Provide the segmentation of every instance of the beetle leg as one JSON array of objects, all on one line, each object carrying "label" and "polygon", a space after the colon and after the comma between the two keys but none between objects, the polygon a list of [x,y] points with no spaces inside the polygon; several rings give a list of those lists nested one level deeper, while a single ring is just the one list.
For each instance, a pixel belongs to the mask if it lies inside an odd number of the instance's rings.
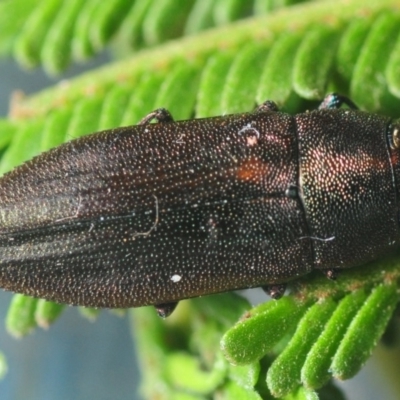
[{"label": "beetle leg", "polygon": [[336,93],[332,93],[332,94],[327,95],[322,102],[319,107],[319,109],[337,109],[341,107],[344,104],[351,108],[352,109],[358,109],[358,108],[350,99],[346,97]]},{"label": "beetle leg", "polygon": [[179,302],[174,302],[172,303],[167,303],[159,304],[154,306],[159,316],[164,319],[169,316],[173,312],[176,307],[178,303]]},{"label": "beetle leg", "polygon": [[158,108],[144,117],[139,123],[139,125],[144,125],[149,123],[154,119],[159,123],[172,122],[174,121],[169,111],[164,108]]},{"label": "beetle leg", "polygon": [[277,300],[281,298],[285,292],[287,284],[276,284],[274,285],[270,285],[262,286],[262,290],[273,299]]},{"label": "beetle leg", "polygon": [[279,111],[278,107],[275,102],[268,100],[256,107],[256,112],[275,112]]}]

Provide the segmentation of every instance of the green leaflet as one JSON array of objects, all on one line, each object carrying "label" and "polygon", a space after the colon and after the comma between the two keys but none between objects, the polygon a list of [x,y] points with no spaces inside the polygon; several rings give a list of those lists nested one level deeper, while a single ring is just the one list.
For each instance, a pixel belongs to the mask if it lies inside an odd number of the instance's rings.
[{"label": "green leaflet", "polygon": [[231,67],[234,57],[234,53],[224,52],[225,53],[220,53],[210,56],[202,71],[198,94],[197,98],[196,115],[201,118],[202,117],[220,115],[223,113],[222,105],[222,94],[225,84],[225,80],[221,80],[221,76],[226,76]]},{"label": "green leaflet", "polygon": [[235,366],[231,364],[229,368],[229,378],[238,385],[246,389],[253,389],[256,385],[259,378],[261,365],[257,362],[242,366]]},{"label": "green leaflet", "polygon": [[55,19],[54,23],[49,30],[44,41],[40,54],[40,58],[44,65],[44,68],[50,73],[54,74],[59,73],[69,65],[71,58],[72,47],[71,38],[73,34],[75,20],[79,13],[81,8],[82,2],[78,0],[71,0],[63,3],[61,8]]},{"label": "green leaflet", "polygon": [[236,365],[245,365],[256,361],[263,357],[282,337],[298,320],[305,307],[295,303],[291,297],[285,297],[278,301],[273,301],[265,304],[252,310],[249,316],[239,322],[224,335],[221,342],[221,347],[227,359],[232,363]]},{"label": "green leaflet", "polygon": [[227,400],[233,399],[254,400],[263,400],[263,399],[256,391],[252,390],[247,390],[242,387],[243,386],[238,385],[233,382],[231,382],[227,384],[222,393],[222,397],[220,398]]},{"label": "green leaflet", "polygon": [[217,25],[220,25],[235,21],[235,20],[251,15],[252,11],[252,1],[227,0],[224,2],[216,2],[214,9],[213,16],[215,21]]},{"label": "green leaflet", "polygon": [[64,109],[60,110],[56,110],[49,115],[43,128],[40,149],[41,151],[45,151],[57,146],[63,143],[68,139],[66,135],[72,115],[72,110],[68,109]]},{"label": "green leaflet", "polygon": [[[161,85],[155,100],[155,108],[163,107],[169,110],[176,120],[184,119],[188,119],[192,114],[196,98],[198,83],[199,70],[198,65],[190,65],[192,64],[182,62],[172,68],[171,72]],[[181,100],[185,98],[185,102]]]},{"label": "green leaflet", "polygon": [[36,305],[35,312],[35,320],[38,325],[39,326],[46,329],[60,316],[65,306],[60,304],[55,303],[40,299],[39,299]]},{"label": "green leaflet", "polygon": [[15,41],[15,37],[21,28],[21,27],[37,4],[37,0],[15,0],[11,1],[3,1],[1,5],[0,20],[0,55],[2,56],[9,55],[12,51]]},{"label": "green leaflet", "polygon": [[7,147],[13,138],[17,129],[17,125],[11,121],[9,120],[4,119],[0,119],[0,149],[2,150]]},{"label": "green leaflet", "polygon": [[27,17],[23,24],[22,30],[20,29],[16,34],[17,38],[14,49],[14,54],[17,60],[23,65],[30,68],[37,66],[40,62],[40,57],[43,44],[51,28],[51,24],[61,7],[62,0],[47,0],[37,5]]},{"label": "green leaflet", "polygon": [[216,2],[213,0],[204,0],[202,1],[196,1],[193,5],[192,9],[186,21],[185,29],[184,33],[188,35],[197,33],[214,25],[214,17],[213,13],[215,4]]},{"label": "green leaflet", "polygon": [[121,26],[120,31],[118,35],[119,40],[126,44],[127,48],[139,48],[145,46],[143,34],[143,26],[144,20],[153,2],[150,0],[145,1],[136,1],[132,6],[129,12],[126,16]]},{"label": "green leaflet", "polygon": [[272,364],[267,375],[267,384],[272,394],[277,397],[281,397],[292,392],[298,388],[300,380],[301,370],[308,353],[322,331],[325,325],[331,316],[336,306],[335,302],[329,298],[310,307],[298,325],[296,331],[285,349]]},{"label": "green leaflet", "polygon": [[320,388],[328,382],[332,375],[329,371],[333,358],[338,346],[356,313],[362,305],[367,296],[364,290],[360,290],[349,294],[341,300],[330,318],[321,334],[315,342],[308,353],[301,371],[301,381],[307,387],[315,389]]},{"label": "green leaflet", "polygon": [[16,337],[21,337],[31,332],[37,325],[34,316],[36,307],[38,300],[24,295],[17,294],[13,296],[11,304],[7,314],[6,321],[6,328],[8,332],[12,335]]},{"label": "green leaflet", "polygon": [[[333,68],[333,62],[337,49],[339,34],[333,30],[322,25],[314,26],[306,34],[299,46],[294,60],[293,73],[293,84],[294,88],[299,95],[307,99],[314,100],[321,99],[326,91],[326,84]],[[312,67],[317,63],[317,68]]]},{"label": "green leaflet", "polygon": [[400,36],[399,36],[396,43],[392,53],[389,59],[386,69],[386,78],[388,82],[388,86],[391,93],[396,97],[400,97],[400,77],[398,72],[400,63]]},{"label": "green leaflet", "polygon": [[103,102],[101,114],[98,129],[101,130],[111,129],[117,126],[122,126],[122,122],[129,102],[132,94],[130,89],[122,85],[116,85],[107,93],[105,98]]},{"label": "green leaflet", "polygon": [[[392,52],[396,43],[399,34],[398,29],[400,19],[399,15],[388,12],[381,15],[374,23],[365,41],[355,66],[352,78],[351,88],[352,98],[355,103],[360,103],[366,109],[373,109],[383,113],[383,110],[391,115],[395,115],[399,108],[399,99],[394,97],[389,91],[387,84],[381,77],[385,77],[385,72]],[[379,57],[376,56],[379,52]]]},{"label": "green leaflet", "polygon": [[155,100],[164,77],[159,74],[148,74],[144,73],[142,77],[137,84],[134,91],[131,91],[131,95],[129,101],[124,110],[123,118],[121,122],[121,126],[124,126],[136,124],[147,114],[157,107],[155,105]]},{"label": "green leaflet", "polygon": [[40,152],[41,137],[45,123],[43,119],[29,122],[31,123],[18,126],[14,133],[13,138],[7,150],[3,156],[0,163],[0,174],[3,174],[19,164],[32,158],[32,157]]},{"label": "green leaflet", "polygon": [[98,130],[100,121],[103,104],[103,98],[95,96],[91,97],[83,98],[77,103],[73,110],[72,116],[66,134],[66,139],[69,140],[94,132]]},{"label": "green leaflet", "polygon": [[359,49],[363,47],[366,38],[369,32],[372,22],[368,19],[354,19],[344,31],[341,37],[336,58],[337,68],[340,75],[347,80],[351,80],[352,76],[359,54]]},{"label": "green leaflet", "polygon": [[188,16],[194,4],[194,0],[188,0],[184,2],[180,2],[179,5],[173,0],[167,0],[162,2],[154,2],[152,7],[145,19],[143,25],[143,36],[148,44],[153,45],[161,42],[170,39],[180,36],[183,31],[183,22]]},{"label": "green leaflet", "polygon": [[122,23],[125,17],[129,12],[133,3],[131,0],[109,0],[105,2],[99,2],[94,12],[93,13],[90,28],[90,35],[91,41],[95,49],[102,49],[110,40],[117,31]]},{"label": "green leaflet", "polygon": [[297,49],[302,39],[302,35],[291,32],[290,33],[281,35],[274,43],[267,58],[257,91],[257,103],[260,104],[267,99],[273,99],[279,106],[283,105],[288,101],[289,97],[293,90],[292,76],[293,74],[293,67]]},{"label": "green leaflet", "polygon": [[98,309],[86,307],[79,307],[78,309],[80,314],[85,318],[92,322],[94,322],[97,318],[100,312],[100,310]]},{"label": "green leaflet", "polygon": [[396,285],[387,285],[383,284],[375,288],[371,293],[351,323],[333,359],[331,367],[333,376],[340,379],[348,379],[356,374],[369,357],[372,351],[383,332],[396,306],[399,299],[398,290]]},{"label": "green leaflet", "polygon": [[166,375],[166,379],[173,387],[178,389],[201,394],[208,394],[213,393],[216,389],[224,380],[226,373],[226,362],[222,357],[218,358],[210,371],[204,371],[204,369],[201,365],[200,360],[196,357],[183,352],[176,352],[167,358],[165,367]]},{"label": "green leaflet", "polygon": [[90,28],[93,22],[93,18],[95,14],[99,4],[98,0],[86,0],[83,4],[81,1],[81,9],[74,23],[74,34],[71,39],[72,53],[74,58],[78,60],[82,60],[91,57],[95,52],[95,46],[91,37],[91,32]]},{"label": "green leaflet", "polygon": [[[268,46],[263,43],[252,43],[241,50],[237,53],[233,61],[227,74],[221,98],[222,108],[222,113],[236,113],[245,110],[250,110],[254,108],[255,102],[255,96],[260,76],[263,70],[268,50]],[[246,76],[246,85],[240,85],[240,76]]]}]

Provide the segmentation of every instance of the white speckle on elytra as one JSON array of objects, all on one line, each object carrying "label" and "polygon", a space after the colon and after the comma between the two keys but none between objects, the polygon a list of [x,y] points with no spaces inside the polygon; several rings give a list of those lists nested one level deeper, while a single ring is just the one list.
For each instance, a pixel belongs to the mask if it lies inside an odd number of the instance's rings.
[{"label": "white speckle on elytra", "polygon": [[175,274],[171,277],[171,281],[173,281],[175,283],[179,282],[182,278],[180,275]]}]

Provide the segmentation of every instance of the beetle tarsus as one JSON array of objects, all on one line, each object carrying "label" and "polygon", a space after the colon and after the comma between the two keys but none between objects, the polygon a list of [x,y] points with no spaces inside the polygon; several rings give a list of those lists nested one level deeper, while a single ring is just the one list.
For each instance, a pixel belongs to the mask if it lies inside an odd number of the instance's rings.
[{"label": "beetle tarsus", "polygon": [[270,111],[275,112],[279,111],[279,109],[276,103],[270,100],[268,100],[263,103],[259,105],[256,109],[256,111],[263,112],[268,112],[266,111],[272,112]]},{"label": "beetle tarsus", "polygon": [[327,95],[322,102],[319,107],[319,109],[336,109],[340,108],[343,104],[347,105],[349,108],[354,109],[358,109],[358,108],[350,99],[345,96],[340,95],[336,93],[332,93],[328,95]]},{"label": "beetle tarsus", "polygon": [[159,316],[164,319],[172,314],[178,303],[179,302],[173,302],[171,303],[167,303],[159,304],[154,306]]},{"label": "beetle tarsus", "polygon": [[325,273],[325,274],[328,279],[332,280],[336,280],[338,276],[338,271],[335,269],[329,269],[323,272]]},{"label": "beetle tarsus", "polygon": [[286,289],[287,284],[277,284],[273,285],[267,285],[262,287],[263,291],[272,298],[276,300],[280,299],[284,294]]},{"label": "beetle tarsus", "polygon": [[146,115],[139,123],[139,125],[145,125],[150,123],[153,119],[160,123],[172,122],[174,121],[172,116],[169,111],[164,108],[159,108]]}]

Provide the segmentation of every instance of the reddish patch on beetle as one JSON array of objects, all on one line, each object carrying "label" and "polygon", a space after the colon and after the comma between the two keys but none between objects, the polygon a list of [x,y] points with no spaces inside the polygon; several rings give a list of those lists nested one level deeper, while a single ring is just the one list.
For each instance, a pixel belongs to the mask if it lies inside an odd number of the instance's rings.
[{"label": "reddish patch on beetle", "polygon": [[268,168],[266,164],[258,159],[253,157],[243,161],[239,166],[236,173],[236,176],[239,181],[243,181],[248,182],[257,183],[261,182],[262,178],[265,174],[265,172]]}]

